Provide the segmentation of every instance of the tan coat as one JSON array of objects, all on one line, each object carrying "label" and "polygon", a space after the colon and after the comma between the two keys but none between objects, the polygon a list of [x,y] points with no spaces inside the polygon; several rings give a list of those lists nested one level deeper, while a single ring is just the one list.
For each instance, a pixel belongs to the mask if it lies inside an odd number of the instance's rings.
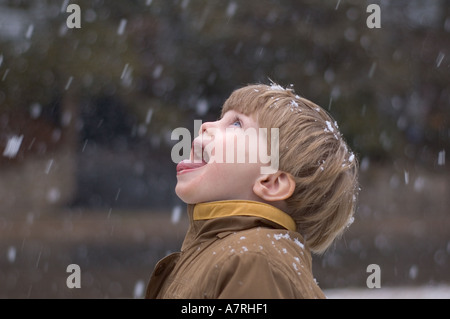
[{"label": "tan coat", "polygon": [[267,299],[284,298],[326,298],[316,283],[312,273],[311,255],[300,234],[294,231],[295,223],[287,214],[268,204],[248,201],[219,201],[188,206],[190,225],[180,252],[171,254],[158,262],[147,286],[146,298],[171,298],[194,299],[203,298],[212,299],[221,298],[232,299],[245,298],[252,299],[263,298]]}]

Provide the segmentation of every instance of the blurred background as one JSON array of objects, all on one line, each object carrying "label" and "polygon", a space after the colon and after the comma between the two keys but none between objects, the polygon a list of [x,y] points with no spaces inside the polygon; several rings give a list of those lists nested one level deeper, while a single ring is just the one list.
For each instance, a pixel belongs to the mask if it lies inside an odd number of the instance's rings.
[{"label": "blurred background", "polygon": [[[425,1],[289,0],[212,1],[200,0],[132,0],[127,1],[79,0],[0,0],[0,298],[141,298],[155,263],[170,252],[179,250],[187,227],[186,207],[175,195],[175,164],[171,160],[171,132],[178,127],[186,127],[193,133],[194,119],[217,120],[224,101],[234,89],[255,82],[269,83],[270,79],[321,105],[335,117],[344,136],[359,158],[361,190],[355,222],[342,237],[322,256],[313,256],[313,272],[320,286],[331,294],[350,289],[367,292],[401,287],[404,292],[423,287],[449,298],[450,272],[449,162],[450,126],[450,0]],[[367,289],[366,282],[369,264],[378,264],[381,270],[381,289]],[[69,289],[66,284],[69,264],[79,264],[81,271],[81,288]],[[366,10],[370,3],[381,7],[381,28],[368,28],[366,21],[370,14]],[[70,28],[71,12],[65,11],[70,3],[80,6],[80,28]]]}]

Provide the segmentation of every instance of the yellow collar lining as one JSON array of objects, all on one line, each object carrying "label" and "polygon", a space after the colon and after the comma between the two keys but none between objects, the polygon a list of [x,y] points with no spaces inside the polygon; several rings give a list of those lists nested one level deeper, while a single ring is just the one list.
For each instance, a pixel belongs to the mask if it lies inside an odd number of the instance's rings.
[{"label": "yellow collar lining", "polygon": [[296,231],[296,226],[295,221],[286,213],[271,205],[256,201],[240,200],[229,200],[227,201],[216,201],[196,204],[193,213],[193,220],[205,220],[222,217],[235,216],[246,216],[261,217],[276,223],[291,231]]}]

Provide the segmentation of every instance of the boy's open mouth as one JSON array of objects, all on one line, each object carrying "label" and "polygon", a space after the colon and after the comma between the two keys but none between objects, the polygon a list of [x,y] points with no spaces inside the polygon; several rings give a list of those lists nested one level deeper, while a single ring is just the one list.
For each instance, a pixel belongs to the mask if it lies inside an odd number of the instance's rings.
[{"label": "boy's open mouth", "polygon": [[[208,154],[204,154],[202,144],[198,143],[198,144],[194,141],[192,144],[192,148],[191,155],[190,159],[186,159],[178,163],[176,168],[177,174],[178,174],[191,171],[197,169],[206,165],[209,160],[209,158]],[[194,154],[194,147],[196,147],[196,154]],[[197,154],[201,150],[201,154]],[[203,156],[207,158],[202,158]]]},{"label": "boy's open mouth", "polygon": [[193,162],[192,163],[190,159],[185,159],[187,160],[184,160],[179,163],[178,164],[176,168],[178,174],[185,172],[191,171],[199,168],[202,167],[207,164],[203,159],[202,162],[199,163]]}]

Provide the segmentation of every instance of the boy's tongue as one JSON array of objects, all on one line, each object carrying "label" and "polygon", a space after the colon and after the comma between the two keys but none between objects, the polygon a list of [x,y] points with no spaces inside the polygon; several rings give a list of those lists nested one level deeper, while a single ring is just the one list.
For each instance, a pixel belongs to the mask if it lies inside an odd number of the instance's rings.
[{"label": "boy's tongue", "polygon": [[[201,144],[195,140],[194,140],[192,144],[192,148],[191,157],[192,158],[181,161],[177,166],[177,172],[188,169],[195,169],[203,166],[206,165],[209,160],[209,154],[207,154],[203,152],[203,148]],[[206,158],[202,158],[203,155]]]},{"label": "boy's tongue", "polygon": [[184,160],[177,164],[177,172],[188,169],[195,169],[203,166],[207,164],[206,162],[202,160],[200,163],[197,159],[197,161],[191,161],[190,159]]}]

